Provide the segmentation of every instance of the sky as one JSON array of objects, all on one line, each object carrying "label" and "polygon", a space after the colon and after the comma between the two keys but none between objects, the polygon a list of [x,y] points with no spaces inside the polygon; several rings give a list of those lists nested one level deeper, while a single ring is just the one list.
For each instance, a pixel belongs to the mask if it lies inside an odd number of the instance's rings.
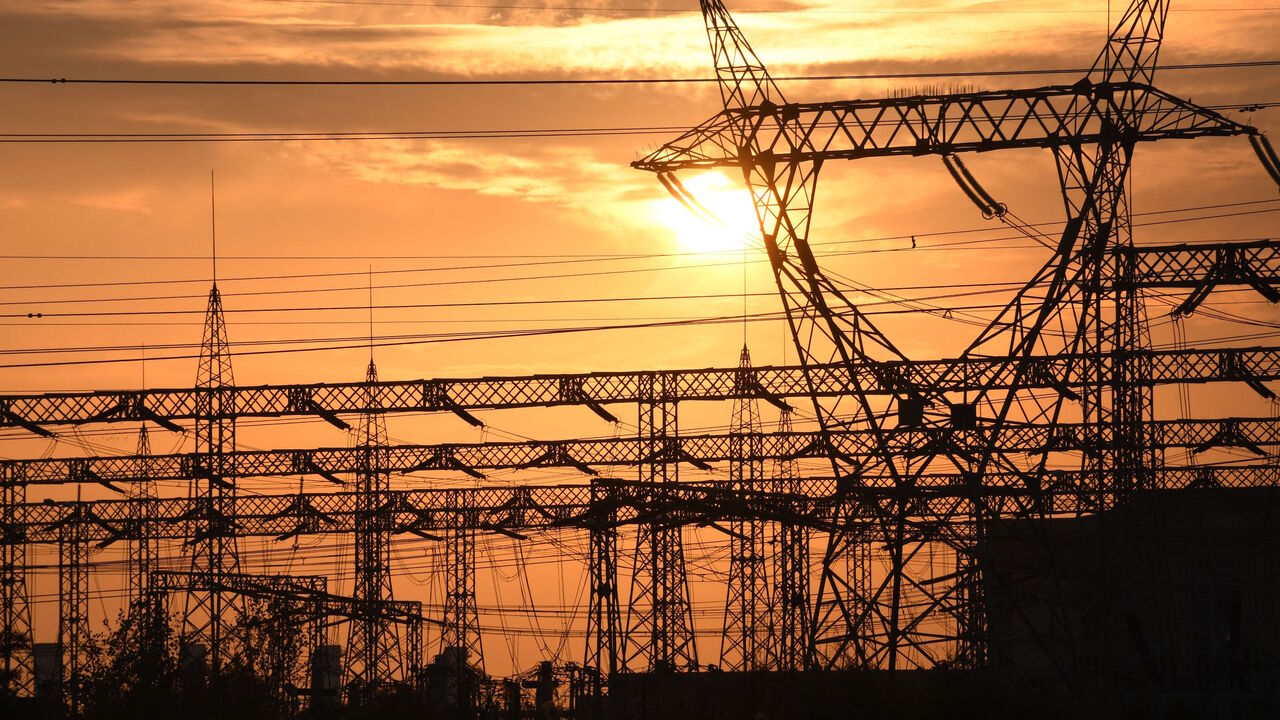
[{"label": "sky", "polygon": [[[0,392],[190,386],[210,280],[215,224],[218,279],[236,352],[338,345],[347,349],[235,357],[238,384],[360,380],[368,359],[371,283],[374,343],[427,340],[375,349],[382,379],[724,366],[735,364],[745,337],[757,365],[795,361],[781,324],[735,320],[750,315],[779,309],[762,251],[743,240],[755,223],[739,178],[729,173],[684,179],[730,228],[711,228],[688,215],[651,176],[627,164],[718,110],[719,96],[711,84],[387,86],[383,87],[0,84]],[[692,2],[553,0],[451,3],[273,0],[108,2],[0,2],[0,75],[12,78],[323,80],[477,80],[707,77],[710,61],[703,25]],[[1088,67],[1108,29],[1108,2],[829,2],[752,0],[728,5],[762,60],[778,76]],[[918,298],[962,291],[925,286],[1022,281],[1045,254],[980,217],[934,157],[829,164],[823,171],[811,237],[825,266],[870,287]],[[1134,233],[1142,244],[1275,237],[1277,203],[1188,211],[1211,205],[1277,200],[1277,191],[1242,138],[1140,146],[1130,182],[1135,213],[1148,213]],[[1161,58],[1165,64],[1274,60],[1280,5],[1249,0],[1219,4],[1174,2]],[[591,413],[567,410],[487,414],[484,434],[452,418],[392,418],[391,436],[415,442],[612,435]],[[360,133],[560,130],[635,127],[631,134],[265,142],[8,142],[23,134]],[[967,159],[989,191],[1028,221],[1060,221],[1063,213],[1050,154],[1019,150]],[[789,100],[871,98],[926,89],[993,89],[1075,81],[1073,76],[789,82],[781,85]],[[1280,68],[1161,72],[1158,86],[1204,105],[1280,101]],[[942,318],[892,315],[883,324],[906,354],[920,359],[955,355],[974,329]],[[137,428],[116,426],[46,442],[10,430],[0,435],[0,457],[127,451]],[[327,426],[273,423],[241,429],[244,446],[346,445],[348,438]],[[456,337],[544,328],[583,328],[716,317],[716,324],[487,339]],[[1216,414],[1267,414],[1249,391],[1193,389],[1195,405]],[[1216,294],[1208,305],[1267,324],[1280,319],[1249,291]],[[1184,323],[1190,342],[1264,333],[1264,328],[1199,318]],[[730,409],[720,405],[682,413],[682,429],[724,426]],[[1229,116],[1276,133],[1280,107]],[[1152,305],[1153,343],[1173,341],[1166,305]],[[577,565],[542,584],[572,595],[580,585]],[[509,664],[523,668],[538,658],[537,642],[526,639]],[[999,303],[1004,295],[938,298],[940,304]],[[159,433],[158,450],[189,448],[183,437]],[[710,581],[697,600],[714,611],[719,590]],[[617,299],[692,295],[713,297],[655,300]],[[403,579],[397,593],[425,593]],[[426,476],[404,482],[456,482]],[[1158,413],[1176,404],[1164,393]]]}]

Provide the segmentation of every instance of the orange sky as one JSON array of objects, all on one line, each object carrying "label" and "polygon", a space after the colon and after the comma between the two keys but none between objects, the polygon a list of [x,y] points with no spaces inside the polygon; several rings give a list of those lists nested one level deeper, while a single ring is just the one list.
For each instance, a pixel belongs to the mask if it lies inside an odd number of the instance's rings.
[{"label": "orange sky", "polygon": [[[194,353],[210,274],[209,170],[217,172],[218,269],[233,344],[246,351],[259,341],[362,338],[367,334],[365,271],[374,270],[375,305],[491,302],[724,293],[724,299],[375,310],[375,336],[486,332],[738,315],[742,310],[743,260],[731,241],[704,239],[652,176],[626,164],[675,133],[600,137],[338,142],[0,144],[0,351],[0,391],[9,392],[137,387],[144,376],[139,362],[36,368],[7,366],[66,360],[137,359],[144,343],[153,355]],[[517,5],[594,6],[600,11],[413,7],[407,4],[156,0],[140,3],[87,2],[0,2],[0,76],[21,77],[320,79],[473,79],[708,76],[706,34],[691,2],[521,2]],[[713,85],[411,88],[94,86],[3,84],[3,133],[326,132],[689,126],[718,110]],[[778,75],[1088,66],[1106,34],[1106,2],[761,2],[730,4],[760,57]],[[826,166],[811,240],[826,245],[826,266],[874,287],[1023,280],[1045,252],[1010,240],[947,250],[928,247],[958,239],[858,241],[988,227],[935,157]],[[384,347],[376,351],[382,379],[733,365],[743,330],[732,324]],[[1131,186],[1136,213],[1277,197],[1244,139],[1141,146]],[[1173,4],[1162,59],[1166,63],[1274,59],[1280,12],[1271,3],[1242,0],[1221,13],[1205,2]],[[613,434],[591,414],[570,410],[486,414],[487,436],[452,418],[392,418],[391,435],[404,441],[475,441],[485,437]],[[992,194],[1032,222],[1062,218],[1049,152],[1023,151],[967,161]],[[237,357],[235,377],[242,384],[361,379],[367,350]],[[1160,87],[1204,105],[1280,100],[1280,70],[1252,69],[1164,73]],[[1269,213],[1136,228],[1139,243],[1274,237],[1277,215]],[[939,319],[893,316],[882,324],[910,357],[954,355],[974,329]],[[15,457],[131,448],[134,428],[122,426],[52,444],[6,430],[0,456]],[[783,84],[790,100],[879,97],[919,83],[878,80]],[[244,445],[347,444],[337,429],[272,425],[242,429]],[[1208,414],[1266,414],[1268,407],[1245,389],[1192,390],[1197,409]],[[795,359],[779,324],[754,323],[747,335],[757,365]],[[148,361],[148,386],[191,385],[195,361]],[[1217,295],[1208,305],[1269,322],[1276,310],[1243,292]],[[1186,328],[1192,342],[1261,330],[1192,318]],[[1075,78],[1014,77],[939,84],[987,89],[1070,81]],[[682,429],[725,424],[728,405],[688,410]],[[738,178],[695,180],[729,213]],[[772,291],[762,252],[752,252],[746,272],[749,292]],[[142,311],[189,313],[26,319],[25,313]],[[1280,127],[1280,108],[1231,116],[1269,131]],[[777,299],[749,297],[750,313],[777,311]],[[350,306],[344,311],[253,312],[319,305]],[[506,668],[500,641],[488,639],[494,671]],[[514,662],[523,668],[540,654],[525,640]],[[723,600],[712,582],[696,598],[710,608]],[[158,431],[156,451],[180,448],[183,440]],[[564,592],[576,594],[580,567],[565,568]],[[955,304],[999,302],[1001,294],[938,301]],[[109,349],[49,354],[27,350],[87,346]],[[574,473],[544,471],[519,478],[561,479]],[[1170,342],[1169,325],[1154,328],[1154,343]],[[95,287],[29,287],[79,283],[119,283]],[[701,650],[713,662],[718,641]]]}]

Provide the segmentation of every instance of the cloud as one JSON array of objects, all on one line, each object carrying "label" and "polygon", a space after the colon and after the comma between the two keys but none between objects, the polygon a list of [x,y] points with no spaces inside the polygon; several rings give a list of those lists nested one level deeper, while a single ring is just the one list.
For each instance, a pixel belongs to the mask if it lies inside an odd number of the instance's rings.
[{"label": "cloud", "polygon": [[151,214],[153,209],[144,190],[122,190],[111,192],[80,195],[71,200],[76,204],[94,209]]},{"label": "cloud", "polygon": [[601,160],[588,150],[558,146],[532,145],[509,151],[463,142],[413,140],[374,142],[355,144],[332,144],[299,152],[309,163],[348,174],[367,182],[423,186],[500,197],[514,197],[537,203],[554,203],[585,212],[611,214],[620,207],[635,204],[651,195],[650,186],[657,187],[648,174],[636,172],[623,163]]},{"label": "cloud", "polygon": [[[498,77],[531,73],[565,75],[705,73],[709,55],[701,21],[695,13],[579,16],[579,21],[566,23],[564,11],[511,11],[361,7],[304,3],[228,2],[214,6],[191,0],[171,0],[133,5],[123,14],[118,3],[102,2],[48,2],[8,11],[7,26],[38,30],[42,27],[65,30],[58,51],[84,60],[105,59],[154,67],[163,65],[358,68],[368,73],[411,72],[462,77]],[[792,5],[789,12],[739,12],[736,19],[763,60],[777,71],[792,72],[821,67],[994,61],[1001,65],[1031,58],[1075,59],[1073,64],[1089,63],[1100,49],[1103,15],[1061,6],[1045,13],[1040,5],[1017,2],[945,2],[917,10],[892,3],[849,4],[825,1]],[[1245,48],[1265,48],[1276,23],[1265,14],[1195,13],[1193,23],[1175,9],[1170,25],[1178,31],[1174,42],[1238,55]],[[25,33],[13,36],[10,52],[20,54]]]}]

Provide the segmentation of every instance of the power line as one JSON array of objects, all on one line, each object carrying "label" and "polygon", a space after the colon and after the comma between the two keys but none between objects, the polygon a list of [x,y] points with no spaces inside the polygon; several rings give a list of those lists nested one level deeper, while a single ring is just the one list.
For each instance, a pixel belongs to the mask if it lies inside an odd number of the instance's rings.
[{"label": "power line", "polygon": [[[462,10],[522,10],[556,12],[579,12],[599,14],[673,15],[695,13],[694,9],[639,7],[599,7],[564,5],[501,4],[483,3],[476,4],[456,3],[412,2],[405,0],[268,0],[281,4],[385,7]],[[806,14],[866,15],[986,15],[1015,14],[1023,15],[1094,14],[1106,13],[1104,9],[1090,8],[1084,9],[1062,8],[1028,9],[1017,8],[1001,9],[920,9],[904,8],[847,10],[810,8],[800,9],[777,8],[735,9],[734,15],[799,13]],[[1229,7],[1177,8],[1174,13],[1264,12],[1280,10],[1280,7],[1259,6],[1255,7]]]},{"label": "power line", "polygon": [[[9,76],[0,78],[2,84],[50,84],[151,86],[303,86],[382,87],[448,87],[515,86],[639,85],[674,84],[704,84],[720,82],[716,77],[641,78],[546,78],[435,80],[340,80],[193,78],[50,77]],[[1076,75],[1091,72],[1092,68],[1076,68],[933,71],[924,72],[864,73],[775,76],[773,80],[783,82],[805,82],[849,80],[896,79]],[[1161,72],[1272,67],[1280,65],[1280,59],[1267,59],[1202,63],[1189,63],[1160,65]]]},{"label": "power line", "polygon": [[[440,260],[477,259],[509,260],[573,259],[582,261],[716,255],[738,255],[740,250],[734,249],[721,251],[700,251],[665,253],[622,253],[566,254],[562,253],[369,255],[365,254],[333,255],[310,254],[304,255],[219,255],[221,260],[254,261]],[[170,255],[59,255],[37,254],[0,254],[0,259],[11,260],[158,261],[189,261],[208,262],[209,256],[200,254]],[[811,247],[875,243],[888,241],[990,232],[1004,228],[986,226],[961,229],[866,237],[810,243]],[[1248,207],[1280,202],[1280,197],[1243,201],[1197,205],[1130,213],[1135,217],[1173,214],[1205,210]],[[188,280],[87,283],[72,283],[59,285],[1,286],[0,290],[64,287],[87,287],[123,284],[194,283],[208,283],[207,276]],[[318,273],[224,278],[223,281],[366,275],[365,270],[329,273]],[[1063,221],[1045,221],[1026,225],[1033,228],[1062,225]],[[412,269],[375,271],[374,274],[429,271]],[[440,270],[475,269],[468,266],[440,268]],[[1010,235],[1004,239],[1020,239],[1023,235]],[[1270,238],[1249,238],[1255,240]]]},{"label": "power line", "polygon": [[[965,292],[953,292],[915,298],[899,299],[884,299],[860,304],[864,308],[886,305],[902,305],[906,303],[988,295],[1015,289],[1020,284],[994,283],[984,289]],[[51,348],[25,348],[0,350],[0,355],[16,355],[77,352],[106,352],[135,351],[145,347],[139,345],[98,347],[86,346]],[[273,339],[234,343],[233,346],[263,346],[268,345],[355,341],[360,337]],[[534,321],[557,322],[571,322],[572,318],[521,318],[517,319],[494,319],[489,322],[527,322]],[[152,343],[144,346],[148,349],[179,349],[199,347],[199,344],[183,343],[158,344]],[[630,318],[634,320],[683,321],[695,322],[707,319],[703,317],[659,318]],[[910,311],[928,313],[959,309],[953,308],[907,307]],[[376,338],[385,340],[423,337],[427,335],[384,335]],[[781,317],[777,312],[749,315],[759,318]],[[590,318],[594,321],[621,320],[626,318]],[[1003,307],[1003,305],[984,305],[977,309],[989,309]],[[467,323],[485,321],[461,320]],[[860,292],[874,293],[874,290],[864,290]],[[449,334],[436,334],[429,337]],[[742,317],[749,317],[745,312]]]},{"label": "power line", "polygon": [[[475,278],[420,282],[377,284],[376,290],[433,287],[446,287],[540,280],[556,280],[710,268],[737,265],[737,261],[687,264],[665,267],[649,267],[492,278]],[[861,250],[845,250],[826,253],[826,258],[891,252],[915,252],[965,249],[980,245],[992,250],[992,243],[1020,239],[1020,235],[994,237],[918,246]],[[0,306],[25,306],[85,304],[203,299],[204,295],[184,294],[94,298],[18,300],[0,301]],[[102,311],[90,313],[28,312],[0,314],[0,318],[102,316],[139,314],[166,315],[194,314],[202,310],[158,310],[154,311]],[[365,285],[323,288],[252,291],[224,293],[224,297],[274,296],[365,290]],[[1254,210],[1237,210],[1225,213],[1133,223],[1134,228],[1275,212],[1280,211],[1279,207]],[[466,307],[512,304],[554,304],[557,300],[476,303],[392,304],[375,306],[379,309]],[[335,305],[288,308],[226,308],[226,313],[341,311],[366,308],[364,306]],[[1280,199],[1273,199],[1133,213],[1134,216],[1163,215],[1229,207],[1239,208],[1280,202]],[[916,238],[968,233],[972,230],[917,233]],[[670,254],[617,256],[609,259],[642,259],[674,256]],[[876,237],[826,243],[849,244],[878,241]],[[503,264],[499,267],[544,265],[540,262]],[[1030,227],[1061,225],[1059,221],[1034,224]],[[1009,249],[1015,246],[998,246],[993,249]],[[767,260],[761,258],[747,262],[760,263]],[[293,277],[306,278],[308,274],[300,274]],[[1018,247],[1035,247],[1026,243]],[[314,274],[321,278],[331,274]],[[471,266],[464,269],[475,269],[480,266]],[[700,299],[696,297],[674,299]]]},{"label": "power line", "polygon": [[[461,342],[481,340],[650,328],[713,325],[738,322],[768,322],[784,319],[781,310],[741,315],[670,319],[643,322],[558,328],[523,328],[480,332],[426,333],[376,336],[377,342],[365,336],[260,340],[236,343],[240,346],[300,345],[330,343],[345,343],[323,347],[290,347],[285,349],[236,351],[235,356],[283,354],[337,350],[356,348],[396,346]],[[968,297],[998,293],[1001,289],[988,289],[903,299],[884,299],[859,305],[867,316],[917,314],[933,315],[947,318],[952,311],[997,310],[1004,308],[1003,304],[981,304],[946,306],[922,304],[927,301]],[[141,345],[95,347],[33,348],[0,351],[0,355],[25,355],[61,353],[135,352]],[[0,369],[138,362],[137,357],[114,359],[0,364]],[[1214,319],[1269,328],[1279,328],[1277,324],[1217,311]],[[151,349],[181,349],[198,347],[198,344],[183,343],[159,344],[152,343],[146,346]],[[173,360],[193,358],[197,355],[153,356],[149,360]],[[1149,298],[1160,302],[1167,294],[1152,293]],[[898,305],[895,309],[864,309],[884,305]],[[860,288],[859,292],[877,292]]]}]

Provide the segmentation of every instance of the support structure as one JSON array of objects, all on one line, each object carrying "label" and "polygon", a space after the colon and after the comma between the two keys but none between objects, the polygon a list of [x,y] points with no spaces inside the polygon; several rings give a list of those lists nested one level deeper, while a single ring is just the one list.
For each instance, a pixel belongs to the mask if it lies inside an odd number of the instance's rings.
[{"label": "support structure", "polygon": [[15,468],[1,468],[0,473],[0,556],[0,665],[0,686],[16,697],[32,697],[35,692],[35,676],[32,631],[27,583],[28,566],[26,561],[27,537],[25,511],[26,481]]},{"label": "support structure", "polygon": [[63,669],[63,695],[72,716],[80,712],[82,699],[81,692],[85,659],[85,643],[89,640],[90,628],[88,613],[88,586],[89,544],[85,536],[90,524],[89,505],[78,501],[71,505],[71,512],[57,524],[59,568],[58,643]]},{"label": "support structure", "polygon": [[451,648],[457,648],[466,652],[466,660],[483,670],[483,656],[476,599],[475,576],[476,531],[478,519],[472,494],[460,491],[448,491],[448,510],[446,514],[445,605],[441,643],[441,652]]},{"label": "support structure", "polygon": [[200,478],[191,484],[191,494],[195,502],[195,513],[191,520],[191,572],[204,580],[187,595],[183,616],[182,642],[187,645],[203,645],[208,652],[212,671],[217,672],[221,663],[224,631],[239,601],[224,594],[222,576],[239,572],[237,538],[226,518],[235,514],[237,472],[227,458],[235,449],[235,412],[231,355],[220,293],[215,282],[210,291],[197,372],[195,425],[196,429],[195,475]]},{"label": "support structure", "polygon": [[378,410],[381,403],[376,366],[371,358],[366,372],[367,410],[361,415],[356,446],[359,464],[355,474],[356,526],[354,536],[354,580],[353,598],[359,608],[366,609],[352,618],[344,664],[344,676],[349,696],[372,693],[396,679],[409,679],[398,626],[376,610],[393,598],[390,563],[392,515],[389,505],[390,480],[388,450],[384,415]]},{"label": "support structure", "polygon": [[159,569],[160,548],[158,540],[146,520],[154,514],[153,505],[158,496],[155,480],[152,475],[150,458],[152,454],[148,429],[144,423],[139,429],[136,456],[139,460],[139,479],[129,486],[128,497],[135,501],[136,517],[132,519],[132,526],[129,531],[129,598],[132,612],[150,613],[154,608],[149,593],[151,575]]},{"label": "support structure", "polygon": [[261,575],[232,572],[219,575],[215,585],[208,585],[209,577],[203,573],[156,571],[150,579],[153,595],[162,606],[172,593],[215,592],[233,599],[244,609],[247,599],[267,604],[264,613],[248,625],[241,623],[246,653],[260,654],[260,664],[266,671],[265,681],[277,692],[284,694],[288,686],[310,687],[306,665],[321,643],[323,630],[331,615],[332,596],[327,594],[327,579],[321,576]]},{"label": "support structure", "polygon": [[[782,671],[799,671],[808,667],[810,642],[810,563],[809,556],[810,528],[792,521],[778,523],[773,550],[773,586],[772,605],[777,619],[775,641],[772,650],[775,669]],[[792,458],[782,458],[775,461],[771,488],[774,493],[797,496],[804,492],[796,460]],[[792,432],[791,410],[783,409],[778,424],[778,433]]]},{"label": "support structure", "polygon": [[[1016,386],[1046,389],[1077,388],[1083,383],[1080,357],[1066,353],[1033,358],[1029,373],[1017,374],[1016,358],[1000,354],[933,359],[857,360],[804,366],[756,367],[754,388],[739,388],[737,367],[664,371],[672,402],[727,400],[738,398],[833,398],[847,394],[854,377],[867,395],[891,395],[903,380],[942,395]],[[438,412],[470,417],[473,410],[563,406],[583,406],[611,423],[617,420],[604,407],[609,404],[641,402],[651,371],[476,378],[380,381],[380,397],[383,413]],[[1247,285],[1274,302],[1280,281],[1280,243],[1269,241],[1136,247],[1117,260],[1131,266],[1137,287],[1193,290],[1196,304],[1217,287]],[[98,423],[150,421],[181,431],[178,422],[196,419],[199,388],[0,395],[0,428],[18,428],[51,436],[46,426]],[[339,414],[365,412],[367,395],[363,382],[247,386],[225,388],[224,418],[236,418],[317,417],[344,430],[350,427]],[[1199,383],[1241,380],[1242,371],[1262,382],[1280,378],[1280,347],[1267,346],[1218,349],[1162,349],[1142,353],[1154,384]],[[923,113],[923,107],[902,110]]]},{"label": "support structure", "polygon": [[[698,664],[684,560],[681,526],[659,516],[640,525],[637,536],[628,609],[624,668],[631,671],[665,672],[697,669]],[[640,465],[639,482],[648,485],[665,485],[678,483],[678,463],[682,458],[675,442],[678,432],[676,408],[665,372],[648,375],[648,386],[642,392],[646,398],[639,406]]]},{"label": "support structure", "polygon": [[[774,643],[776,629],[767,563],[766,528],[762,522],[755,520],[733,520],[728,525],[730,552],[726,602],[720,652],[720,667],[726,670],[755,671],[770,667],[769,649]],[[729,463],[729,490],[741,493],[759,492],[764,489],[764,463],[761,443],[759,407],[754,399],[744,398],[733,401],[730,435],[733,456]],[[753,383],[749,349],[744,345],[740,354],[739,370],[743,387]]]},{"label": "support structure", "polygon": [[[1078,463],[1096,487],[1093,510],[1111,506],[1135,488],[1149,487],[1154,460],[1149,436],[1151,373],[1136,266],[1116,259],[1133,256],[1123,184],[1135,144],[1164,139],[1253,134],[1257,131],[1151,87],[1168,2],[1134,0],[1089,76],[1073,85],[1020,90],[813,103],[788,102],[719,0],[701,1],[724,110],[633,165],[659,174],[666,188],[682,191],[674,172],[730,166],[740,170],[753,197],[761,232],[823,434],[857,426],[875,440],[868,452],[854,458],[827,440],[832,469],[847,499],[827,543],[813,616],[812,657],[818,667],[900,668],[932,667],[955,658],[981,658],[980,637],[947,629],[970,622],[980,583],[973,575],[985,518],[1010,514],[1010,507],[986,504],[983,488],[992,474],[1013,473],[1035,479],[1052,461]],[[1034,147],[1050,149],[1057,159],[1069,216],[1060,238],[1043,238],[971,185],[965,191],[982,200],[983,212],[1050,246],[1053,255],[964,353],[962,359],[997,358],[995,372],[957,395],[954,388],[962,363],[925,382],[890,369],[910,363],[821,267],[808,240],[818,173],[826,160],[934,154],[956,169],[956,153]],[[1029,458],[1001,442],[1007,428],[1032,426],[1052,431],[1076,418],[1095,436],[1107,435],[1108,447],[1068,455],[1048,446]],[[920,512],[913,497],[923,474],[940,470],[970,477],[977,505],[958,501],[935,515]],[[901,428],[982,430],[987,440],[962,450],[942,443],[905,455],[890,440]],[[1081,393],[1040,374],[1038,366],[1051,357],[1078,357],[1062,374],[1080,377]],[[822,394],[823,373],[832,363],[846,367],[851,382],[837,399]],[[956,550],[955,570],[930,578],[922,561],[940,547]],[[868,499],[859,489],[869,483],[889,483],[897,492]],[[1035,506],[1011,509],[1014,515],[1034,515]],[[1056,392],[1032,391],[1043,382]]]},{"label": "support structure", "polygon": [[617,501],[609,489],[593,478],[590,489],[590,501],[596,512],[583,520],[589,531],[588,563],[590,602],[587,618],[586,644],[583,663],[589,674],[589,690],[594,716],[599,716],[603,711],[601,700],[605,684],[620,669],[618,664],[622,629],[619,608],[617,560],[618,520]]}]

